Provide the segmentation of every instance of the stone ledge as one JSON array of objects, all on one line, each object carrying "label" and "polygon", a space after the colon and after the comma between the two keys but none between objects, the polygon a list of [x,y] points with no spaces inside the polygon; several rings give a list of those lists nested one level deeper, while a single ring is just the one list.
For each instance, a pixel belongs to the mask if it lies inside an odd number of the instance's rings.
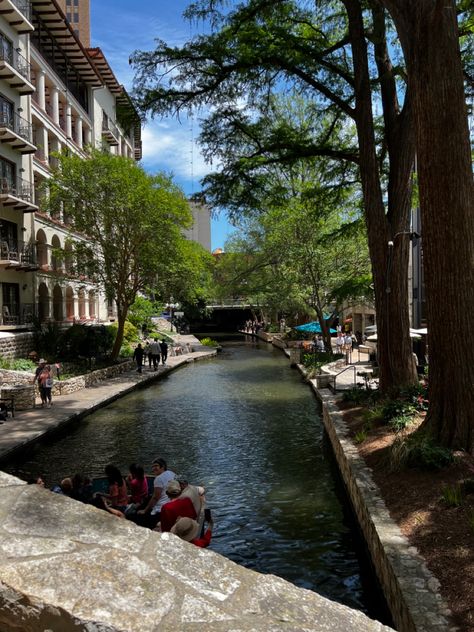
[{"label": "stone ledge", "polygon": [[349,431],[337,406],[335,396],[326,389],[319,390],[315,384],[311,382],[314,390],[322,403],[324,425],[330,439],[339,468],[369,550],[373,563],[395,623],[399,632],[439,632],[456,630],[449,623],[450,611],[439,593],[439,582],[427,568],[424,560],[401,532],[398,526],[391,518],[371,473],[349,435]]},{"label": "stone ledge", "polygon": [[313,592],[299,588],[273,575],[262,575],[244,568],[209,550],[199,549],[170,534],[161,534],[143,529],[131,523],[33,485],[25,485],[13,477],[0,472],[0,629],[4,632],[118,632],[237,631],[270,632],[282,630],[316,632],[389,632],[389,628],[368,618],[360,612],[330,601]]}]

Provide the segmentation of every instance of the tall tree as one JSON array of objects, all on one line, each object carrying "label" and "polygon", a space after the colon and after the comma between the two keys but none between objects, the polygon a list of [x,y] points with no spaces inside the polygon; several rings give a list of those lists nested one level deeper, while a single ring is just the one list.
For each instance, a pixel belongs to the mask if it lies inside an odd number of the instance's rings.
[{"label": "tall tree", "polygon": [[[427,305],[430,366],[429,377],[429,408],[425,426],[443,443],[474,452],[474,344],[464,344],[467,321],[474,312],[474,186],[463,72],[460,51],[456,1],[450,0],[381,0],[393,16],[407,63],[409,87],[413,97],[423,242],[423,258]],[[472,2],[462,2],[467,12],[466,33],[470,33],[472,53],[474,25],[474,8]]]},{"label": "tall tree", "polygon": [[169,178],[161,174],[150,176],[132,160],[92,149],[89,158],[85,160],[75,155],[63,153],[59,157],[59,164],[48,184],[50,188],[50,206],[54,210],[64,209],[76,231],[85,235],[87,239],[74,242],[77,259],[90,270],[102,285],[108,298],[115,300],[117,307],[118,330],[112,353],[113,359],[118,356],[122,342],[124,325],[129,307],[133,304],[138,292],[142,292],[152,285],[156,277],[165,277],[174,261],[180,257],[180,244],[183,239],[181,232],[191,224],[191,215],[188,203],[183,194]]},{"label": "tall tree", "polygon": [[[203,140],[211,139],[213,153],[220,143],[228,150],[236,137],[249,136],[256,147],[250,155],[231,151],[217,154],[223,163],[223,172],[215,179],[210,192],[217,204],[228,200],[226,178],[241,177],[241,187],[253,187],[255,180],[245,168],[249,157],[261,167],[265,162],[286,161],[324,155],[336,160],[356,164],[360,173],[378,319],[378,348],[382,390],[398,389],[415,381],[409,333],[408,286],[409,230],[414,144],[410,95],[399,80],[400,74],[392,64],[389,53],[386,15],[379,5],[372,2],[364,13],[365,2],[330,2],[315,6],[295,0],[247,0],[225,14],[217,10],[224,2],[203,0],[194,4],[188,12],[190,17],[206,17],[213,22],[214,31],[209,35],[197,37],[180,48],[173,48],[160,41],[155,52],[134,54],[133,60],[137,69],[137,93],[142,108],[153,113],[178,112],[185,108],[213,106]],[[332,116],[334,122],[313,136],[308,129],[304,133],[289,122],[272,130],[268,116],[269,94],[293,89],[312,101],[315,116]],[[338,142],[339,123],[357,126],[358,146],[349,151]],[[373,102],[378,102],[383,112],[382,120],[373,120]],[[260,114],[268,133],[262,137],[258,134],[264,125],[254,121]],[[403,107],[399,102],[399,94],[404,95]]]}]

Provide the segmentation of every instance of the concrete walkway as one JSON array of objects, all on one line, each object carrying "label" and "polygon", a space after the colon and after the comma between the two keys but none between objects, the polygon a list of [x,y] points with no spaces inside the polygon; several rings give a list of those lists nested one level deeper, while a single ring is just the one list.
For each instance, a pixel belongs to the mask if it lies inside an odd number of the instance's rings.
[{"label": "concrete walkway", "polygon": [[4,460],[13,456],[15,452],[24,448],[64,425],[75,422],[97,409],[136,389],[152,383],[179,367],[191,362],[216,356],[217,350],[200,345],[198,340],[192,336],[181,335],[179,341],[181,345],[188,343],[196,350],[191,353],[169,357],[165,366],[160,365],[157,371],[150,370],[147,365],[140,374],[135,370],[125,372],[116,377],[105,380],[94,386],[66,395],[55,397],[51,408],[47,409],[40,406],[28,410],[16,411],[14,419],[10,417],[0,427],[0,460]]}]

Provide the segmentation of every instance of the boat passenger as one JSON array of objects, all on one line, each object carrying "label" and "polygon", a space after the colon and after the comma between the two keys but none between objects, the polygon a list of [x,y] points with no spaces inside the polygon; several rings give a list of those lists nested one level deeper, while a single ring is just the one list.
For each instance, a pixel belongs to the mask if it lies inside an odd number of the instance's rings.
[{"label": "boat passenger", "polygon": [[160,531],[165,532],[170,531],[173,526],[179,517],[188,517],[194,519],[197,517],[197,513],[190,498],[181,496],[181,484],[176,480],[172,480],[167,484],[166,493],[169,498],[169,502],[163,505],[160,516]]},{"label": "boat passenger", "polygon": [[186,478],[178,475],[177,478],[180,484],[181,488],[181,498],[187,497],[191,499],[196,512],[196,515],[199,516],[203,507],[205,503],[205,496],[204,498],[205,491],[204,487],[189,484]]},{"label": "boat passenger", "polygon": [[187,517],[180,517],[172,528],[170,532],[178,536],[178,537],[199,547],[204,548],[208,547],[211,541],[212,535],[213,523],[212,519],[209,520],[207,529],[202,538],[198,538],[200,527],[197,521]]},{"label": "boat passenger", "polygon": [[118,468],[112,464],[108,464],[105,468],[105,473],[108,479],[109,487],[109,494],[102,494],[114,509],[124,512],[127,506],[128,502],[127,488],[126,483]]},{"label": "boat passenger", "polygon": [[71,497],[76,500],[86,503],[90,503],[92,499],[92,484],[89,478],[84,476],[80,473],[76,473],[72,478],[72,488]]},{"label": "boat passenger", "polygon": [[142,466],[133,463],[129,467],[129,474],[127,478],[130,491],[129,502],[138,506],[137,509],[141,507],[147,500],[149,495],[148,488],[148,483]]},{"label": "boat passenger", "polygon": [[160,520],[161,507],[170,500],[166,494],[166,488],[169,482],[175,478],[175,473],[167,468],[167,462],[162,458],[158,458],[153,461],[152,470],[155,475],[154,484],[154,491],[145,508],[138,511],[131,519],[138,524],[154,530]]}]

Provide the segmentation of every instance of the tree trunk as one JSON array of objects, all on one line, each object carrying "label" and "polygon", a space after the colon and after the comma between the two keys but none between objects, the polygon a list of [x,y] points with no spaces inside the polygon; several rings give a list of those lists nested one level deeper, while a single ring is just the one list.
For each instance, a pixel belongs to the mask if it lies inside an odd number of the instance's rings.
[{"label": "tree trunk", "polygon": [[474,347],[467,325],[474,312],[474,190],[468,124],[459,44],[455,0],[437,0],[383,0],[394,19],[403,46],[408,68],[409,85],[412,90],[415,119],[423,245],[423,257],[428,319],[429,369],[429,408],[425,425],[435,438],[448,446],[474,452]]},{"label": "tree trunk", "polygon": [[380,373],[380,387],[382,391],[396,393],[403,388],[416,382],[417,378],[412,359],[412,351],[409,333],[408,284],[408,227],[410,204],[410,170],[413,160],[414,149],[410,137],[410,131],[400,127],[400,139],[396,143],[389,127],[397,124],[392,116],[386,118],[387,133],[391,151],[390,160],[389,211],[386,215],[383,200],[376,151],[372,110],[372,101],[365,34],[359,0],[344,0],[349,20],[349,31],[353,55],[356,102],[356,113],[355,117],[359,141],[360,159],[360,171],[362,183],[369,248],[375,291],[375,305],[377,317],[377,355]]},{"label": "tree trunk", "polygon": [[117,311],[118,311],[117,317],[118,325],[117,333],[116,337],[111,354],[111,359],[116,360],[119,356],[120,350],[122,346],[124,334],[124,328],[126,317],[126,311],[118,307]]}]

